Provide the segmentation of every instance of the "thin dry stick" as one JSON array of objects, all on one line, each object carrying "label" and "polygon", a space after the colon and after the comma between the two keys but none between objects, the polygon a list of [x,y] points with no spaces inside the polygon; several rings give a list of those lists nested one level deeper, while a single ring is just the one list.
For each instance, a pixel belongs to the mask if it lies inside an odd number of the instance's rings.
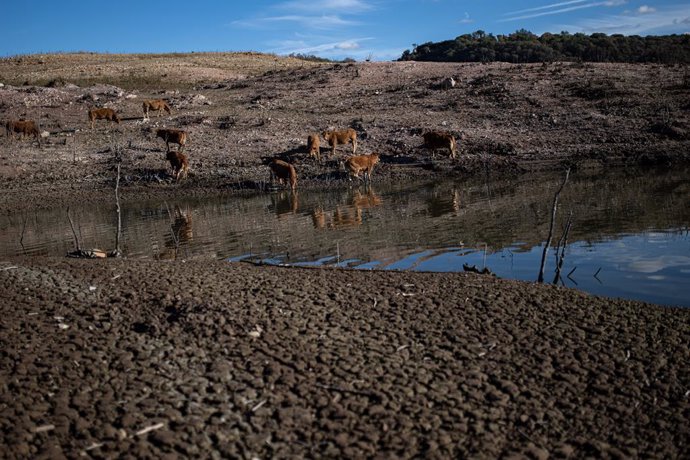
[{"label": "thin dry stick", "polygon": [[117,165],[117,174],[115,190],[116,205],[117,219],[117,229],[115,247],[115,256],[119,256],[121,254],[121,250],[120,246],[122,227],[121,214],[121,210],[119,194],[119,189],[121,166],[119,162]]},{"label": "thin dry stick", "polygon": [[28,217],[27,218],[26,213],[23,217],[22,232],[21,230],[20,241],[20,245],[22,248],[24,254],[26,254],[26,249],[23,243]]},{"label": "thin dry stick", "polygon": [[544,270],[549,246],[550,247],[553,235],[553,230],[557,212],[558,198],[569,178],[570,168],[568,168],[565,175],[564,179],[560,187],[555,194],[552,207],[552,214],[548,236],[548,237],[545,243],[541,260],[540,269],[538,278],[538,282],[543,282],[544,278]]},{"label": "thin dry stick", "polygon": [[75,230],[73,222],[70,213],[70,209],[68,206],[67,210],[67,214],[68,218],[74,238],[77,251],[81,250],[79,239]]}]

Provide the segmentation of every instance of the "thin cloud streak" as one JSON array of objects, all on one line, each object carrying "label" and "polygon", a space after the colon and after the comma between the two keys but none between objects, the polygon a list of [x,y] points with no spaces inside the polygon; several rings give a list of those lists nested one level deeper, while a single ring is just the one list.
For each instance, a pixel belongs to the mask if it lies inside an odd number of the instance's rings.
[{"label": "thin cloud streak", "polygon": [[372,37],[365,37],[359,38],[348,39],[317,44],[308,44],[304,41],[298,40],[286,40],[279,44],[273,51],[279,54],[308,54],[320,52],[337,52],[342,54],[343,51],[355,50],[361,47],[360,42],[370,40],[372,40]]},{"label": "thin cloud streak", "polygon": [[661,31],[666,34],[671,33],[687,33],[690,28],[690,6],[684,5],[676,8],[631,16],[630,14],[610,15],[603,18],[592,19],[580,21],[573,24],[563,25],[563,30],[569,30],[573,32],[581,32],[585,33],[602,32],[611,34],[638,35],[650,34]]},{"label": "thin cloud streak", "polygon": [[311,16],[289,15],[277,16],[243,20],[232,21],[231,25],[246,27],[256,27],[258,28],[268,26],[272,23],[281,22],[288,22],[298,23],[305,27],[316,29],[327,29],[332,27],[360,25],[360,22],[344,19],[336,15]]},{"label": "thin cloud streak", "polygon": [[283,9],[296,9],[310,11],[334,10],[340,13],[345,13],[349,14],[367,11],[373,9],[373,6],[366,2],[361,0],[324,0],[318,1],[298,0],[294,0],[279,4],[275,7]]},{"label": "thin cloud streak", "polygon": [[604,1],[602,2],[598,2],[575,6],[544,12],[520,16],[512,17],[500,20],[497,22],[504,22],[528,19],[545,16],[564,13],[583,9],[596,7],[603,6],[616,6],[624,3],[613,1]]},{"label": "thin cloud streak", "polygon": [[510,16],[523,13],[530,12],[538,11],[565,6],[573,4],[583,3],[589,0],[572,0],[570,1],[556,3],[539,7],[529,8],[515,11],[503,14],[503,16]]}]

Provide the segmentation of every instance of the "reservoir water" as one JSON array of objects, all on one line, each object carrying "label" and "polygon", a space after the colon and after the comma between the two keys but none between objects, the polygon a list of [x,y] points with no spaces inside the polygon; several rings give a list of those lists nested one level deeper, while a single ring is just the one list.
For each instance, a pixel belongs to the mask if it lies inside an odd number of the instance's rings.
[{"label": "reservoir water", "polygon": [[[122,249],[125,257],[163,259],[176,258],[250,260],[273,264],[340,266],[349,268],[443,272],[461,272],[467,269],[488,270],[499,277],[536,281],[552,212],[552,199],[562,180],[562,173],[495,180],[488,175],[467,181],[448,181],[437,183],[405,183],[384,187],[373,183],[369,188],[360,183],[334,190],[261,193],[210,198],[156,202],[124,203],[122,211]],[[643,171],[621,170],[612,172],[573,172],[560,197],[552,244],[546,259],[545,280],[596,294],[642,300],[667,305],[690,306],[690,170]],[[0,255],[63,256],[76,247],[66,208],[0,217]],[[113,205],[72,207],[69,212],[82,248],[114,249],[117,218]],[[560,276],[556,277],[556,247],[561,240],[563,261]],[[564,230],[568,217],[572,223],[565,239]]]}]

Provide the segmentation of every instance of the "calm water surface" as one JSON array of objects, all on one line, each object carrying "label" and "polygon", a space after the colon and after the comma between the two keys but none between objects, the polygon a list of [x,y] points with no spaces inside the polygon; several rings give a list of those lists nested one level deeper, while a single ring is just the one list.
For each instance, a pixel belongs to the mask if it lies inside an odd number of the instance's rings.
[{"label": "calm water surface", "polygon": [[[500,277],[536,281],[543,247],[548,232],[553,194],[560,184],[560,174],[516,178],[497,182],[486,176],[475,180],[425,184],[407,184],[396,187],[359,186],[337,190],[264,193],[241,196],[160,202],[130,203],[123,207],[123,248],[126,258],[176,258],[250,259],[279,264],[344,266],[353,268],[453,272],[463,271],[463,265],[487,268]],[[661,304],[690,306],[690,176],[687,170],[658,172],[573,173],[561,196],[553,243],[547,258],[545,280],[603,295],[643,300]],[[0,217],[0,255],[22,254],[60,256],[75,248],[66,208],[35,213]],[[69,211],[84,248],[112,249],[115,243],[116,219],[115,206],[85,207]],[[565,245],[564,260],[560,278],[555,280],[555,247],[562,235],[568,214],[573,222]]]}]

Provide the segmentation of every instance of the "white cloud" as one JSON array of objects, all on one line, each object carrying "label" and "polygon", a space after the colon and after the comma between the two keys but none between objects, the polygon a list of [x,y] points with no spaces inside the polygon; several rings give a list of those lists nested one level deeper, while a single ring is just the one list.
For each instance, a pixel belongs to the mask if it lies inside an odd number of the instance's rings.
[{"label": "white cloud", "polygon": [[357,13],[369,10],[373,8],[372,5],[362,0],[318,0],[314,1],[302,0],[293,0],[276,5],[277,8],[286,9],[294,9],[310,11],[315,11],[334,10],[340,13],[347,14]]},{"label": "white cloud", "polygon": [[583,3],[589,0],[571,0],[568,1],[546,5],[543,6],[518,10],[502,14],[505,16],[512,16],[512,15],[524,13],[544,10],[573,4]]},{"label": "white cloud", "polygon": [[629,262],[627,267],[631,271],[641,273],[654,273],[665,269],[690,265],[690,257],[684,256],[672,256],[668,255],[664,256],[645,258],[638,258]]},{"label": "white cloud", "polygon": [[284,40],[273,43],[270,52],[286,55],[289,54],[312,54],[331,59],[342,59],[347,57],[359,60],[363,60],[371,58],[373,60],[391,60],[399,58],[404,50],[404,47],[396,48],[379,48],[375,46],[376,41],[374,37],[349,38],[340,40],[328,40],[327,37],[309,37],[303,36],[296,40]]},{"label": "white cloud", "polygon": [[345,51],[359,50],[361,47],[360,43],[372,39],[371,37],[364,37],[362,38],[356,38],[315,44],[311,44],[304,40],[285,40],[277,43],[273,52],[280,54],[290,54],[294,53],[301,54],[316,54],[314,53],[325,54],[341,53]]},{"label": "white cloud", "polygon": [[252,18],[233,21],[231,25],[237,26],[262,28],[277,23],[295,23],[306,29],[325,29],[358,25],[362,23],[345,17],[358,15],[373,8],[366,0],[318,0],[314,1],[300,0],[292,0],[274,5],[271,9],[274,13],[279,11],[287,14],[265,14]]},{"label": "white cloud", "polygon": [[234,21],[230,24],[245,27],[265,27],[273,23],[283,22],[284,23],[298,23],[302,28],[323,29],[330,29],[336,27],[358,25],[360,22],[344,19],[336,15],[309,16],[291,15],[285,15],[283,16],[276,16]]},{"label": "white cloud", "polygon": [[647,14],[656,12],[656,8],[651,7],[646,5],[643,5],[639,7],[637,11],[640,14]]},{"label": "white cloud", "polygon": [[474,21],[474,20],[470,18],[469,13],[465,12],[464,14],[464,18],[463,18],[458,21],[462,24],[466,24],[473,23]]},{"label": "white cloud", "polygon": [[[585,3],[579,0],[575,0],[571,2],[565,2],[553,4],[527,10],[523,10],[510,13],[508,15],[516,14],[527,11],[534,11],[524,15],[512,16],[505,19],[499,20],[499,22],[504,22],[527,19],[544,16],[564,13],[588,8],[601,7],[612,7],[622,5],[627,3],[627,0],[613,0]],[[570,4],[577,4],[574,6],[568,6],[564,8],[552,9],[545,11],[540,11],[542,10]]]},{"label": "white cloud", "polygon": [[554,27],[560,30],[567,30],[573,33],[578,32],[588,33],[601,32],[610,34],[636,35],[685,33],[690,23],[690,5],[682,5],[660,11],[659,10],[640,15],[621,14],[604,16],[593,19],[587,19],[571,24],[565,24]]}]

